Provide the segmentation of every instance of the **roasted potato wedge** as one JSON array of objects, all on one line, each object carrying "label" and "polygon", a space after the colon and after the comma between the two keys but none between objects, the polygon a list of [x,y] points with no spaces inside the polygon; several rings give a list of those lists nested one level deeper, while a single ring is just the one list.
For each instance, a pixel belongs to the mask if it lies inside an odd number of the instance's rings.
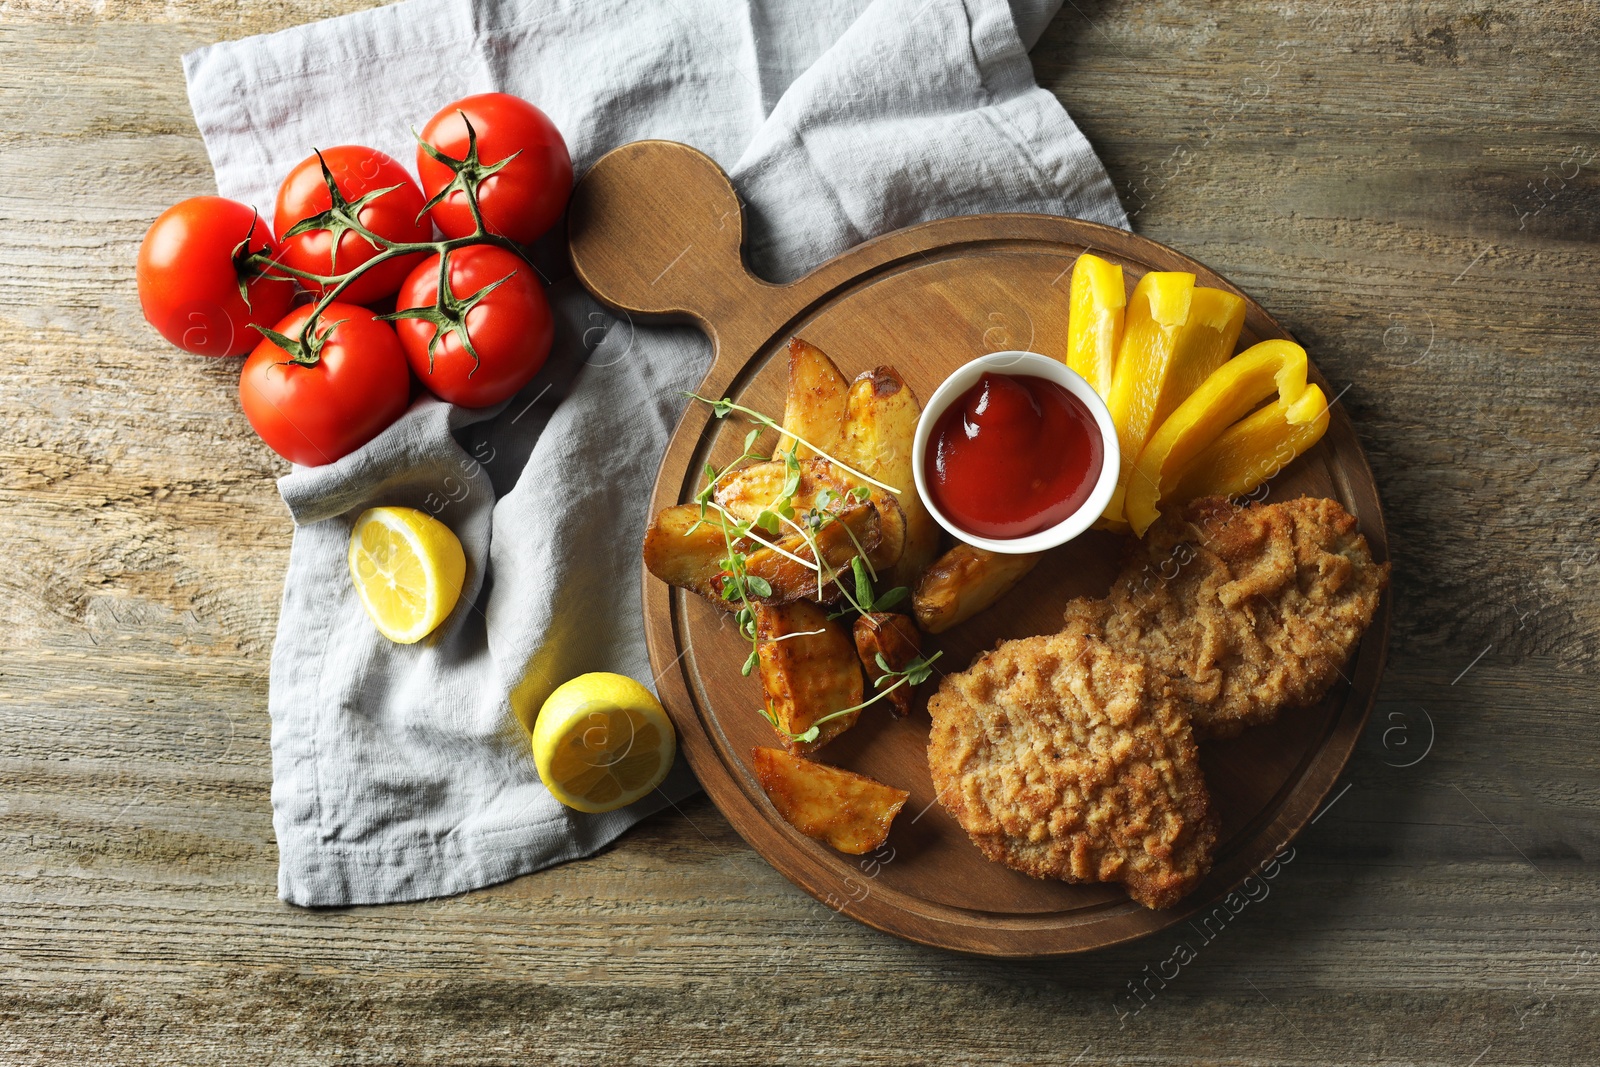
[{"label": "roasted potato wedge", "polygon": [[[857,617],[853,629],[854,642],[869,683],[868,691],[875,693],[879,690],[878,681],[885,674],[876,663],[880,654],[892,670],[901,671],[921,653],[920,636],[911,618],[899,613],[875,612]],[[906,717],[910,712],[914,692],[911,684],[901,684],[889,692],[885,700],[898,716]]]},{"label": "roasted potato wedge", "polygon": [[[789,366],[786,403],[782,424],[784,429],[835,455],[840,443],[846,408],[848,383],[831,359],[819,349],[796,336],[788,344]],[[799,444],[791,435],[780,436],[774,456],[793,450],[800,459],[815,457],[812,448]]]},{"label": "roasted potato wedge", "polygon": [[901,491],[893,496],[905,514],[906,536],[904,549],[889,573],[890,584],[914,588],[921,573],[938,554],[940,530],[917,493],[912,464],[913,438],[921,410],[920,402],[893,366],[881,366],[857,377],[848,389],[841,447],[837,459]]},{"label": "roasted potato wedge", "polygon": [[862,855],[880,846],[886,840],[893,820],[909,797],[909,793],[847,770],[812,762],[780,750],[757,747],[751,754],[757,779],[780,815],[798,831],[850,855]]},{"label": "roasted potato wedge", "polygon": [[925,570],[913,593],[912,601],[916,622],[925,633],[942,633],[996,602],[1038,563],[1041,554],[998,554],[959,542]]},{"label": "roasted potato wedge", "polygon": [[863,549],[871,559],[881,539],[880,515],[872,506],[861,504],[837,516],[835,520],[823,526],[813,535],[824,565],[821,573],[791,557],[813,560],[813,548],[799,534],[792,534],[772,542],[789,554],[758,546],[745,557],[746,574],[764,579],[772,587],[771,595],[757,598],[769,604],[783,604],[802,599],[831,604],[841,597],[835,575],[849,580],[850,563]]},{"label": "roasted potato wedge", "polygon": [[[714,493],[714,501],[741,520],[753,519],[780,497],[787,477],[787,465],[782,459],[751,463],[723,476]],[[792,503],[797,512],[815,509],[824,493],[828,494],[827,510],[837,511],[853,502],[846,497],[856,484],[830,463],[819,458],[799,460],[800,481]]]},{"label": "roasted potato wedge", "polygon": [[[736,518],[747,521],[755,518],[780,498],[787,475],[786,463],[776,460],[751,464],[725,476],[714,493],[714,500]],[[800,485],[792,501],[797,516],[816,509],[826,499],[823,512],[838,515],[861,505],[852,493],[857,483],[831,464],[821,459],[800,460]],[[877,543],[869,548],[864,541],[862,546],[874,568],[892,567],[903,553],[906,536],[905,514],[892,494],[868,485],[865,503],[878,513]],[[845,566],[856,553],[852,552],[843,559]],[[785,538],[792,532],[792,528],[784,526]],[[800,554],[809,559],[809,550]]]},{"label": "roasted potato wedge", "polygon": [[669,584],[690,590],[719,601],[725,572],[721,564],[727,555],[727,545],[721,518],[713,512],[707,514],[706,522],[695,528],[701,510],[694,503],[665,508],[651,523],[644,538],[643,558],[651,574]]},{"label": "roasted potato wedge", "polygon": [[849,636],[841,624],[828,618],[825,608],[804,600],[781,605],[755,605],[759,673],[768,712],[775,721],[783,746],[794,753],[811,753],[853,725],[860,712],[853,712],[822,724],[814,742],[795,741],[790,735],[805,734],[820,718],[861,703],[863,696],[862,672]]}]

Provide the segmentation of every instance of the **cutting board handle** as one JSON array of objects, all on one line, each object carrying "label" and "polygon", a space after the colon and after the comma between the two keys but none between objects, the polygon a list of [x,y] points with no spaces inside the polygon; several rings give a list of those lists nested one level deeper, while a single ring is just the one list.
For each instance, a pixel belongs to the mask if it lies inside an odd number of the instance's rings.
[{"label": "cutting board handle", "polygon": [[720,384],[761,345],[792,308],[792,287],[772,285],[752,275],[743,259],[744,224],[743,205],[728,177],[711,158],[690,146],[665,140],[644,140],[617,147],[595,163],[574,189],[569,210],[570,254],[577,278],[603,303],[624,313],[697,323],[712,339],[717,352],[705,384]]}]

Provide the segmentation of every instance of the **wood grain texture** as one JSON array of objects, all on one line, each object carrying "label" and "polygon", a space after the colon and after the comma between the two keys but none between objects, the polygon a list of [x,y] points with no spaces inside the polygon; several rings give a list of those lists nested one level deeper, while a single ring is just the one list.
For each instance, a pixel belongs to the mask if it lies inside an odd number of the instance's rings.
[{"label": "wood grain texture", "polygon": [[[763,700],[756,678],[742,676],[749,645],[729,629],[726,611],[647,573],[643,575],[645,621],[658,692],[677,725],[680,747],[721,814],[774,867],[837,913],[920,943],[988,955],[1033,958],[1083,952],[1153,934],[1206,915],[1241,883],[1267,867],[1317,812],[1352,753],[1376,697],[1391,620],[1386,598],[1340,683],[1318,705],[1232,743],[1203,745],[1206,778],[1221,828],[1211,876],[1177,906],[1157,913],[1130,902],[1118,888],[1036,880],[987,861],[938,801],[928,769],[928,720],[870,714],[817,757],[910,792],[906,815],[869,858],[850,857],[807,839],[778,817],[754,774],[750,753],[775,739],[756,710]],[[592,293],[621,313],[698,321],[715,342],[701,396],[728,397],[754,411],[781,412],[790,387],[789,341],[798,336],[826,351],[846,379],[892,364],[915,397],[930,397],[948,376],[985,351],[1065,352],[1069,278],[1079,255],[1088,249],[1118,265],[1131,290],[1147,270],[1186,271],[1204,286],[1228,286],[1205,266],[1146,238],[1097,224],[1040,215],[980,215],[922,223],[862,244],[787,285],[765,285],[741,261],[742,215],[732,185],[712,160],[685,144],[647,140],[619,147],[596,162],[575,188],[569,213],[573,269]],[[1121,538],[1088,535],[1054,550],[1004,601],[927,645],[957,671],[1004,639],[1056,631],[1069,599],[1104,595],[1125,549]],[[1387,559],[1387,541],[1375,484],[1347,415],[1336,409],[1324,440],[1272,481],[1272,498],[1335,497],[1355,516],[1379,563]],[[753,425],[737,416],[716,422],[703,404],[688,408],[665,452],[650,507],[657,512],[695,499],[708,463],[721,470],[749,450],[743,439]],[[1239,349],[1288,334],[1249,297]],[[778,446],[770,431],[758,451]]]},{"label": "wood grain texture", "polygon": [[237,413],[233,367],[173,356],[137,317],[131,262],[145,225],[172,200],[211,190],[208,166],[186,106],[178,56],[186,49],[362,4],[10,3],[0,11],[0,258],[9,285],[0,316],[0,526],[9,547],[0,641],[0,1063],[695,1063],[796,1062],[1584,1064],[1600,1036],[1600,766],[1595,656],[1600,647],[1597,461],[1600,310],[1600,137],[1593,122],[1594,4],[1070,2],[1033,53],[1035,67],[1102,153],[1140,232],[1192,254],[1244,287],[1306,343],[1354,420],[1382,491],[1395,568],[1394,640],[1379,703],[1343,785],[1277,878],[1209,940],[1155,939],[1060,963],[989,963],[907,945],[830,914],[752,854],[703,799],[648,821],[601,856],[450,901],[344,911],[296,912],[275,900],[265,700],[267,661],[290,528],[271,481],[279,470]]}]

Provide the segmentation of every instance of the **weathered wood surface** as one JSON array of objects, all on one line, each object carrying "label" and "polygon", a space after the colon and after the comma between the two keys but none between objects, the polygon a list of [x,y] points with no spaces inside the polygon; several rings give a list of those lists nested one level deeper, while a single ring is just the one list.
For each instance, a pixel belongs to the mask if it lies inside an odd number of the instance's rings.
[{"label": "weathered wood surface", "polygon": [[919,949],[831,915],[753,855],[703,800],[649,821],[601,856],[450,901],[349,911],[299,912],[275,900],[265,705],[267,660],[290,529],[271,482],[278,469],[237,412],[234,366],[170,355],[138,318],[131,263],[144,226],[168,202],[212,188],[177,60],[195,45],[286,25],[360,4],[8,3],[0,7],[0,383],[0,531],[9,549],[0,609],[0,1063],[882,1062],[1591,1064],[1600,1041],[1599,479],[1600,135],[1594,120],[1599,15],[1592,3],[1069,3],[1034,53],[1035,66],[1103,153],[1140,231],[1200,258],[1248,290],[1308,344],[1355,419],[1383,492],[1395,566],[1395,638],[1377,712],[1337,797],[1256,901],[1210,932],[1152,940],[1064,963],[996,964]]}]

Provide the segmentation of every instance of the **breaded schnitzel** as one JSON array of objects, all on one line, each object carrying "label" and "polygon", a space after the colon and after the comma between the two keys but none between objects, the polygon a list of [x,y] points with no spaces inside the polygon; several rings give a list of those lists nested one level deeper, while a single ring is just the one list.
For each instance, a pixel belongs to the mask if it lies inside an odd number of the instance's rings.
[{"label": "breaded schnitzel", "polygon": [[1192,890],[1210,869],[1217,830],[1188,720],[1171,698],[1164,678],[1147,670],[1140,656],[1120,653],[1092,637],[1058,634],[1013,640],[978,658],[967,670],[946,676],[928,705],[933,721],[927,754],[937,795],[987,857],[1036,877],[1078,882],[1121,881],[1132,899],[1151,908],[1169,907]]},{"label": "breaded schnitzel", "polygon": [[1311,705],[1325,694],[1373,618],[1389,576],[1389,564],[1375,564],[1365,538],[1356,531],[1356,520],[1334,500],[1310,498],[1240,507],[1220,497],[1199,499],[1165,516],[1147,532],[1134,559],[1118,577],[1106,599],[1073,601],[1066,610],[1066,633],[1100,637],[1116,650],[1142,654],[1151,670],[1165,675],[1201,737],[1229,737],[1248,726],[1272,721],[1281,708]]}]

